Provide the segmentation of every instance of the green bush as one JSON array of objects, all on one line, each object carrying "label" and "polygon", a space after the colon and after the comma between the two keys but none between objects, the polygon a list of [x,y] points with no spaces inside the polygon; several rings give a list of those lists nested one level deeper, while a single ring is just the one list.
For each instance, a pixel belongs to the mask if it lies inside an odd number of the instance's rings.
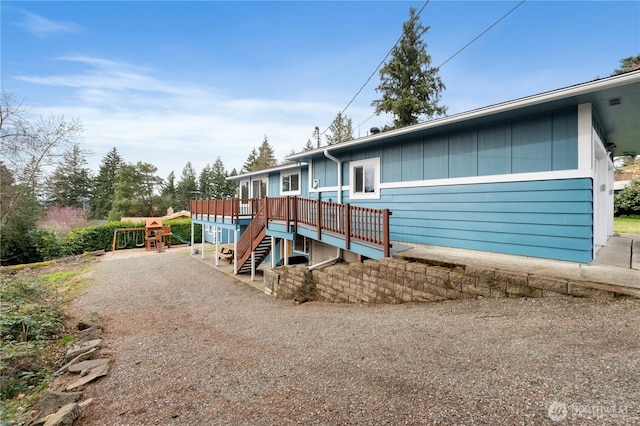
[{"label": "green bush", "polygon": [[[186,241],[191,241],[191,219],[177,219],[175,220],[166,221],[165,225],[170,225],[172,234],[176,235]],[[202,225],[198,224],[194,224],[194,243],[201,243]],[[172,239],[172,244],[179,244],[182,242],[176,238]]]},{"label": "green bush", "polygon": [[38,229],[34,234],[34,242],[36,251],[41,258],[40,260],[49,260],[58,258],[63,256],[64,253],[61,240],[54,229]]},{"label": "green bush", "polygon": [[[122,222],[109,222],[102,225],[75,229],[64,237],[62,243],[64,253],[68,255],[100,250],[111,251],[114,233],[115,229],[142,227],[142,223]],[[135,248],[140,241],[144,242],[144,231],[131,231],[130,233],[124,232],[119,233],[116,243],[118,248]],[[141,235],[135,235],[136,232]]]},{"label": "green bush", "polygon": [[615,195],[614,200],[614,216],[633,215],[640,215],[640,178],[632,181],[629,185],[618,194]]}]

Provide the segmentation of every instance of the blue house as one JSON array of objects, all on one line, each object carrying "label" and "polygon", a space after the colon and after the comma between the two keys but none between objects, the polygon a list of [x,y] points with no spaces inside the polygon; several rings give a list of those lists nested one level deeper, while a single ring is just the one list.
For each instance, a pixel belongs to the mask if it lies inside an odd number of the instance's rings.
[{"label": "blue house", "polygon": [[[585,263],[593,261],[597,247],[606,245],[608,236],[613,234],[613,155],[640,153],[640,70],[547,92],[337,144],[287,156],[288,164],[267,170],[236,176],[240,185],[239,198],[235,200],[237,217],[204,214],[203,205],[192,204],[192,221],[230,231],[229,241],[238,241],[254,222],[263,222],[262,245],[278,260],[299,252],[310,256],[312,265],[339,257],[349,261],[360,257],[377,258],[389,255],[390,251],[414,244],[435,245]],[[260,205],[264,205],[262,216],[257,214]]]}]

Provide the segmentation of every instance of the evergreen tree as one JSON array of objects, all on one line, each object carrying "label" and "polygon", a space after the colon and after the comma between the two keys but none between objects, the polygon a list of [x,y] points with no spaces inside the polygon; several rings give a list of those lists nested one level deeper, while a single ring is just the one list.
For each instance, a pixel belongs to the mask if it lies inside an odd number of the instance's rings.
[{"label": "evergreen tree", "polygon": [[308,151],[312,150],[316,148],[312,143],[310,139],[311,138],[309,138],[306,143],[304,147],[303,146],[303,151]]},{"label": "evergreen tree", "polygon": [[[237,196],[238,182],[237,180],[226,180],[225,192],[224,193],[225,198],[228,197],[233,197]],[[231,177],[239,175],[238,174],[237,170],[235,168],[229,173],[228,177]]]},{"label": "evergreen tree", "polygon": [[380,84],[375,90],[382,94],[382,98],[372,102],[378,115],[382,112],[394,114],[393,128],[399,128],[418,123],[421,117],[431,119],[446,114],[446,107],[439,105],[440,95],[445,86],[438,75],[438,69],[431,66],[431,56],[426,52],[427,45],[421,38],[428,31],[429,27],[424,27],[419,21],[414,8],[410,8],[410,19],[403,24],[403,34],[398,44],[392,49],[391,58],[380,70]]},{"label": "evergreen tree", "polygon": [[8,265],[34,262],[42,259],[38,258],[35,237],[37,230],[37,223],[41,213],[41,208],[32,189],[26,184],[17,184],[11,171],[1,160],[0,163],[0,265]]},{"label": "evergreen tree", "polygon": [[176,192],[175,172],[171,171],[162,187],[161,195],[165,203],[166,207],[173,207],[175,202]]},{"label": "evergreen tree", "polygon": [[199,194],[202,199],[209,199],[216,198],[212,196],[212,187],[211,176],[212,172],[211,165],[207,164],[200,173],[198,180],[198,188]]},{"label": "evergreen tree", "polygon": [[210,179],[211,181],[211,188],[212,198],[217,199],[221,199],[226,198],[227,194],[227,180],[228,174],[225,169],[224,165],[219,156],[214,163],[211,169]]},{"label": "evergreen tree", "polygon": [[124,164],[119,167],[116,176],[113,207],[109,214],[109,220],[120,220],[122,216],[145,217],[155,217],[159,212],[159,205],[161,205],[161,196],[156,195],[156,188],[162,185],[162,179],[156,175],[158,169],[151,164],[139,162],[135,165],[131,164]]},{"label": "evergreen tree", "polygon": [[640,55],[635,56],[631,56],[620,60],[620,64],[621,68],[614,70],[614,75],[621,74],[632,71],[639,70],[640,68]]},{"label": "evergreen tree", "polygon": [[267,169],[273,167],[277,165],[277,160],[276,160],[273,147],[269,143],[266,134],[261,145],[258,150],[258,155],[254,164],[251,171],[255,171]]},{"label": "evergreen tree", "polygon": [[106,219],[113,206],[114,196],[115,191],[114,186],[118,169],[123,163],[123,161],[116,147],[113,147],[105,156],[102,160],[98,173],[94,180],[93,195],[91,202],[91,216],[96,219]]},{"label": "evergreen tree", "polygon": [[189,161],[187,163],[183,169],[182,174],[176,186],[176,196],[174,209],[179,210],[189,210],[190,206],[190,200],[198,198],[198,187],[195,170]]},{"label": "evergreen tree", "polygon": [[[341,112],[339,112],[334,119],[329,128],[331,134],[326,136],[328,146],[331,145],[348,141],[353,140],[353,132],[352,119],[347,117],[343,117]],[[308,143],[310,144],[310,140]]]},{"label": "evergreen tree", "polygon": [[241,170],[242,173],[247,173],[253,171],[254,166],[257,162],[258,154],[255,148],[254,148],[249,155],[243,166]]},{"label": "evergreen tree", "polygon": [[65,207],[74,207],[84,209],[87,203],[91,198],[91,189],[92,185],[91,170],[86,167],[87,162],[79,145],[77,143],[63,153],[63,160],[55,169],[47,181],[50,199],[53,200],[54,205]]}]

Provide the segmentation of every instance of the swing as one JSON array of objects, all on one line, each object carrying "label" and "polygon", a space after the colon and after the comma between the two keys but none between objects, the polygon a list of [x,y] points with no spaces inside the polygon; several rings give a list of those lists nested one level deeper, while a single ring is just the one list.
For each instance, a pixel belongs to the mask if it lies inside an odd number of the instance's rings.
[{"label": "swing", "polygon": [[[144,231],[135,231],[135,243],[136,247],[140,247],[145,246]],[[138,236],[139,234],[141,238],[141,241],[139,241]]]},{"label": "swing", "polygon": [[117,244],[117,249],[123,249],[127,247],[128,241],[127,236],[125,233],[123,236],[123,232],[127,233],[126,232],[128,231],[119,231],[121,236],[120,240],[121,244]]}]

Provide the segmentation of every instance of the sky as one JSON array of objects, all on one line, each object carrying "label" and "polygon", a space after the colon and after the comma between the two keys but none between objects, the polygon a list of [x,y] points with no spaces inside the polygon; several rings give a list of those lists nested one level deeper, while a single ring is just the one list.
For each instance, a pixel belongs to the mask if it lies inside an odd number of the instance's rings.
[{"label": "sky", "polygon": [[[425,1],[108,1],[4,1],[0,2],[0,69],[2,90],[29,105],[33,116],[62,116],[67,120],[78,118],[83,124],[82,144],[90,168],[96,173],[105,155],[115,146],[126,163],[148,162],[158,167],[158,176],[165,178],[173,171],[178,179],[189,161],[197,173],[220,157],[228,171],[241,168],[253,148],[257,149],[266,136],[280,162],[293,151],[300,152],[317,127],[326,131],[338,112],[342,111],[374,72],[400,36],[411,6],[420,11]],[[521,2],[517,1],[429,1],[421,15],[422,24],[430,27],[423,40],[446,88],[441,99],[450,115],[611,75],[622,58],[640,54],[640,1],[527,1],[452,59],[453,55]],[[370,128],[392,123],[391,116],[375,116],[371,102],[379,97],[377,71],[344,113],[353,120],[355,137],[366,136]]]}]

